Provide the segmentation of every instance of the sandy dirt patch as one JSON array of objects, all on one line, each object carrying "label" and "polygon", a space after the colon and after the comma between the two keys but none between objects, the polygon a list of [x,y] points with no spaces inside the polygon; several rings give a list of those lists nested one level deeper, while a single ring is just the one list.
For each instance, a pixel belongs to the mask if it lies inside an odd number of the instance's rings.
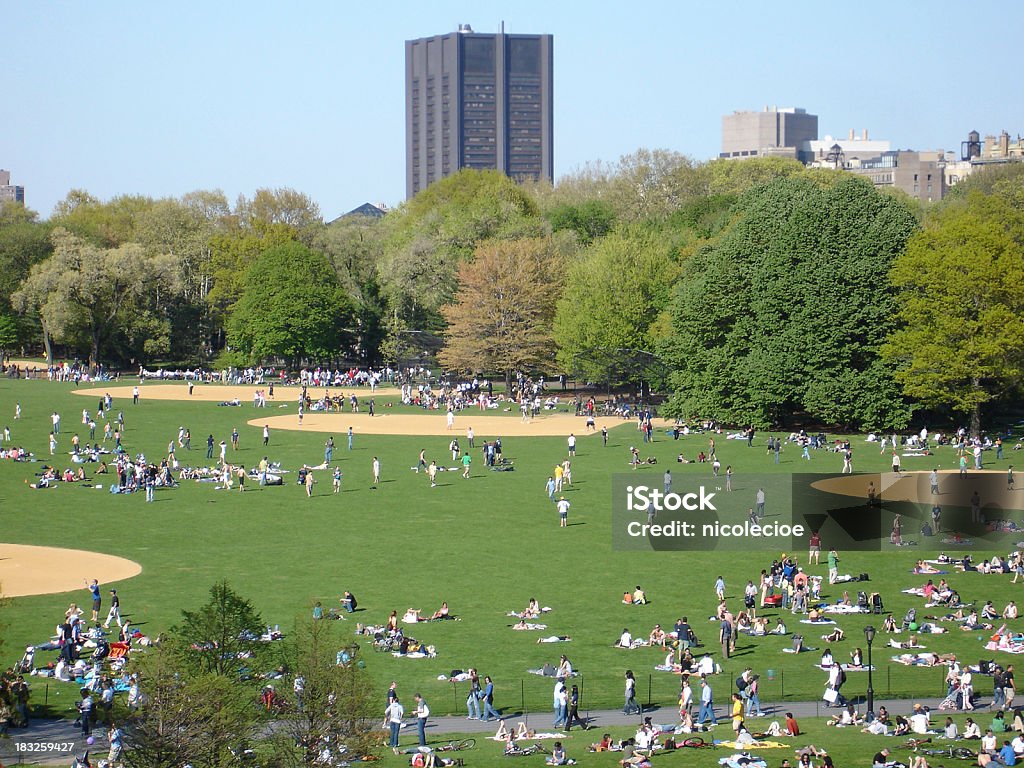
[{"label": "sandy dirt patch", "polygon": [[[254,393],[258,389],[269,391],[269,385],[244,385],[196,384],[190,397],[186,383],[147,383],[139,384],[140,400],[165,400],[211,402],[226,402],[237,398],[243,406],[252,407]],[[343,393],[346,398],[354,393],[362,402],[372,397],[385,397],[399,395],[400,389],[393,387],[377,387],[373,394],[368,387],[343,388],[338,387],[327,390],[320,388],[309,388],[306,393],[316,401],[328,390],[333,397]],[[118,406],[118,401],[131,400],[135,384],[126,385],[84,387],[73,390],[74,394],[97,398],[108,392]],[[275,384],[274,399],[267,398],[267,410],[284,404],[294,407],[302,388],[295,386],[286,387]]]},{"label": "sandy dirt patch", "polygon": [[134,577],[142,572],[142,567],[136,562],[119,557],[88,551],[48,547],[0,543],[0,594],[6,597],[59,593],[81,590],[84,596],[79,602],[82,606],[89,603],[85,580],[97,579],[101,585]]},{"label": "sandy dirt patch", "polygon": [[940,496],[931,495],[930,470],[895,473],[890,472],[874,474],[866,473],[835,477],[813,482],[812,487],[825,492],[862,499],[866,499],[869,483],[873,484],[882,501],[921,503],[925,504],[942,503],[963,503],[967,494],[976,488],[974,481],[989,481],[1005,477],[1006,473],[994,470],[970,470],[964,479],[959,478],[957,470],[939,470]]},{"label": "sandy dirt patch", "polygon": [[472,427],[475,436],[481,438],[539,436],[567,436],[571,433],[582,439],[590,434],[600,434],[601,427],[613,428],[628,424],[635,428],[635,422],[614,418],[597,418],[595,431],[589,434],[585,428],[585,418],[567,414],[544,415],[525,423],[519,417],[481,414],[477,411],[465,411],[456,416],[452,430],[447,429],[447,419],[444,413],[415,414],[379,413],[372,417],[365,413],[306,413],[302,426],[298,425],[297,414],[249,420],[248,425],[261,428],[266,423],[272,430],[280,429],[331,433],[339,436],[339,445],[351,425],[354,434],[381,435],[452,436],[464,441],[468,428]]}]

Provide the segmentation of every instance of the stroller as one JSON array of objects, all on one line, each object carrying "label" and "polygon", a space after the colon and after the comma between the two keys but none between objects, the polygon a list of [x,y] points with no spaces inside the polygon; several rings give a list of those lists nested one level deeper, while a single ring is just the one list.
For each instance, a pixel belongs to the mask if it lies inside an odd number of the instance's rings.
[{"label": "stroller", "polygon": [[906,613],[903,619],[902,626],[903,629],[908,629],[911,623],[916,623],[916,608],[910,608]]},{"label": "stroller", "polygon": [[870,595],[871,604],[874,614],[882,614],[884,610],[882,598],[879,593],[875,592]]},{"label": "stroller", "polygon": [[30,674],[34,667],[33,660],[34,662],[35,648],[32,646],[27,646],[21,660],[14,665],[14,672],[18,674]]}]

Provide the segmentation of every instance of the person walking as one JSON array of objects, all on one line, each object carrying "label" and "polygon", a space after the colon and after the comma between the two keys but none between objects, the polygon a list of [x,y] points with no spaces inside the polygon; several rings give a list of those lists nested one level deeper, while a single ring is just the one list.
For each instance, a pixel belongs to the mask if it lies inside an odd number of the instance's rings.
[{"label": "person walking", "polygon": [[635,699],[636,689],[636,681],[632,670],[626,670],[625,675],[624,706],[623,713],[627,715],[634,714],[642,714],[642,709]]},{"label": "person walking", "polygon": [[468,715],[466,719],[475,720],[479,720],[481,716],[481,710],[480,705],[483,695],[481,688],[479,679],[474,669],[469,669],[470,681],[470,687],[467,696],[466,702]]},{"label": "person walking", "polygon": [[329,437],[325,443],[324,460],[325,463],[329,463],[333,460],[333,456],[334,444],[333,436],[329,436]]},{"label": "person walking", "polygon": [[421,747],[426,746],[425,729],[430,712],[427,702],[423,698],[418,692],[413,696],[416,703],[415,714],[417,721],[417,728],[418,742]]},{"label": "person walking", "polygon": [[578,711],[580,700],[579,690],[577,685],[573,685],[568,696],[568,713],[565,725],[565,730],[569,733],[573,724],[576,724],[587,731],[590,727],[580,716]]},{"label": "person walking", "polygon": [[120,612],[120,603],[118,594],[116,589],[110,589],[110,600],[111,604],[104,625],[104,629],[109,628],[111,621],[115,620],[120,628],[123,624]]},{"label": "person walking", "polygon": [[384,726],[389,729],[389,740],[388,745],[398,754],[399,734],[404,716],[404,708],[396,695],[390,702],[385,710],[384,719]]},{"label": "person walking", "polygon": [[333,490],[333,494],[339,494],[341,491],[342,477],[342,473],[340,467],[336,466],[334,469],[332,482]]},{"label": "person walking", "polygon": [[239,434],[237,428],[234,426],[231,435],[231,439],[232,448],[235,452],[238,450],[239,440]]},{"label": "person walking", "polygon": [[350,452],[353,448],[353,428],[350,426],[347,431],[347,448]]},{"label": "person walking", "polygon": [[702,674],[701,679],[700,706],[695,723],[699,725],[709,719],[712,726],[717,725],[717,720],[714,712],[713,693],[711,687],[706,678]]},{"label": "person walking", "polygon": [[313,487],[315,482],[312,470],[307,470],[305,478],[305,488],[307,497],[312,497],[313,493]]},{"label": "person walking", "polygon": [[[215,443],[215,439],[213,435],[209,433],[207,440],[207,452],[206,456],[208,460],[213,458]],[[106,440],[106,434],[105,432],[104,443]],[[106,427],[109,429],[109,422]]]},{"label": "person walking", "polygon": [[262,437],[263,441],[263,446],[267,446],[269,442],[270,432],[269,425],[265,425],[263,429]]},{"label": "person walking", "polygon": [[554,714],[553,727],[557,729],[564,726],[568,718],[568,693],[563,678],[559,677],[556,680],[553,692],[553,708]]},{"label": "person walking", "polygon": [[470,471],[471,467],[472,459],[469,453],[465,452],[462,459],[463,471],[463,478],[468,479],[470,476]]},{"label": "person walking", "polygon": [[493,707],[494,695],[494,684],[491,676],[485,676],[484,680],[485,684],[482,695],[482,699],[484,706],[483,716],[481,719],[484,721],[489,721],[492,719],[500,719],[500,713]]},{"label": "person walking", "polygon": [[372,462],[373,484],[374,489],[379,485],[380,481],[380,476],[381,466],[378,457],[374,456]]}]

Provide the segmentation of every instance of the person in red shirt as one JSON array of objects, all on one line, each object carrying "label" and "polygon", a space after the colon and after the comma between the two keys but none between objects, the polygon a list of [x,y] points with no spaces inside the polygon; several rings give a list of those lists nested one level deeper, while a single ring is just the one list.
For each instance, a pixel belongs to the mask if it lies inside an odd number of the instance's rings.
[{"label": "person in red shirt", "polygon": [[788,736],[798,736],[800,733],[798,724],[791,712],[786,712],[785,729]]}]

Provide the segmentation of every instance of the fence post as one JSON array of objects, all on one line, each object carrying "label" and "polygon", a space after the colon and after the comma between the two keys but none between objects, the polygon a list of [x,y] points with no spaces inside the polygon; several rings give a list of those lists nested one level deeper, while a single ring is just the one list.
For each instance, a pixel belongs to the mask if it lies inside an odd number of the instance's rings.
[{"label": "fence post", "polygon": [[648,676],[648,689],[647,704],[647,708],[650,709],[652,702],[652,676],[650,673]]},{"label": "fence post", "polygon": [[891,696],[891,668],[887,665],[887,696]]},{"label": "fence post", "polygon": [[453,712],[461,712],[459,705],[458,695],[457,688],[457,681],[453,681],[453,698],[455,703],[455,707]]},{"label": "fence post", "polygon": [[781,693],[780,700],[783,701],[785,700],[784,675],[784,670],[780,670],[780,677]]},{"label": "fence post", "polygon": [[521,704],[520,709],[525,711],[525,681],[522,677],[520,680],[521,684]]}]

